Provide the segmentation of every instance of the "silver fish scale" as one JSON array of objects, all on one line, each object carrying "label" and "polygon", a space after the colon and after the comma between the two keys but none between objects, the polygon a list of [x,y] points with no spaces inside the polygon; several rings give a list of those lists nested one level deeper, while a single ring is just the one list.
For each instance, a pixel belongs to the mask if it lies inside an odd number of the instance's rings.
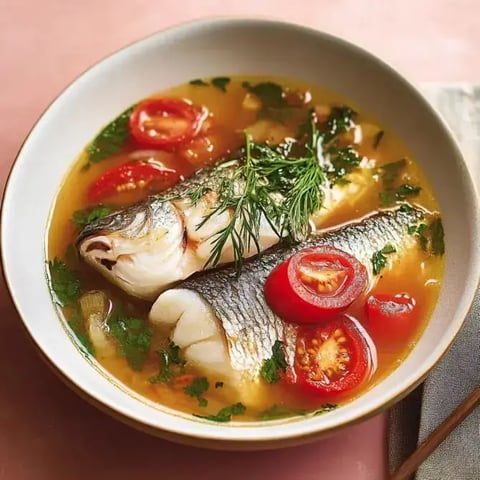
[{"label": "silver fish scale", "polygon": [[257,374],[265,358],[270,358],[275,340],[287,341],[287,360],[292,361],[295,330],[293,326],[284,322],[270,310],[264,299],[263,289],[266,278],[275,267],[294,253],[304,248],[326,245],[331,245],[353,255],[371,271],[371,259],[374,253],[381,249],[387,244],[391,244],[400,250],[413,243],[412,236],[408,234],[407,227],[415,223],[422,218],[422,213],[418,210],[403,212],[398,209],[373,215],[358,223],[348,225],[335,230],[313,236],[306,241],[292,246],[283,246],[272,249],[259,259],[245,262],[239,277],[232,266],[206,272],[184,281],[180,287],[198,292],[213,308],[225,331],[232,367],[237,370],[247,371],[252,375]]},{"label": "silver fish scale", "polygon": [[125,208],[114,212],[103,218],[87,224],[76,239],[77,246],[85,238],[95,235],[104,235],[116,233],[128,238],[140,238],[155,230],[172,227],[178,221],[176,208],[168,201],[177,198],[184,198],[190,193],[200,188],[216,190],[224,178],[230,178],[243,160],[239,159],[225,162],[213,168],[202,170],[165,191],[160,195],[152,195],[143,200]]}]

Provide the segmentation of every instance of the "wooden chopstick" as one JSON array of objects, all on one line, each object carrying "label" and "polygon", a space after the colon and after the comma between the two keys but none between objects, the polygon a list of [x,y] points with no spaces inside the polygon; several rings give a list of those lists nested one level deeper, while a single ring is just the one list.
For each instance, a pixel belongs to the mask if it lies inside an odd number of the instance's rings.
[{"label": "wooden chopstick", "polygon": [[391,475],[390,480],[407,480],[418,468],[423,462],[446,438],[480,403],[480,386],[477,386],[469,396],[441,423],[424,441],[404,463]]}]

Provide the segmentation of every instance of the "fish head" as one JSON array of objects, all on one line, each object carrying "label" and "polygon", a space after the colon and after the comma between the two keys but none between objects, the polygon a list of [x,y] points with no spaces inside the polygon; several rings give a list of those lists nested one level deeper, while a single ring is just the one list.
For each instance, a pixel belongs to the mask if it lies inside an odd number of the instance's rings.
[{"label": "fish head", "polygon": [[89,224],[80,232],[76,244],[81,257],[111,282],[133,296],[148,300],[155,299],[159,293],[183,276],[182,262],[186,244],[185,229],[183,215],[172,202],[157,197],[150,197],[144,200]]}]

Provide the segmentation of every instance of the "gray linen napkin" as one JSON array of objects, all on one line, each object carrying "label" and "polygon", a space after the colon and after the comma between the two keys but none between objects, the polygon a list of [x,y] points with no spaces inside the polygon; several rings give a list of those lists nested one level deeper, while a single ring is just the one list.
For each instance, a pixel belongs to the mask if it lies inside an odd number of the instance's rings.
[{"label": "gray linen napkin", "polygon": [[[477,292],[476,298],[464,326],[447,354],[427,378],[425,382],[404,400],[391,409],[389,417],[389,464],[393,471],[451,412],[480,382],[480,292]],[[480,85],[457,84],[453,85],[425,84],[421,89],[442,114],[458,139],[477,186],[480,191]],[[416,475],[416,480],[480,480],[480,409],[477,409],[451,434],[421,466]]]}]

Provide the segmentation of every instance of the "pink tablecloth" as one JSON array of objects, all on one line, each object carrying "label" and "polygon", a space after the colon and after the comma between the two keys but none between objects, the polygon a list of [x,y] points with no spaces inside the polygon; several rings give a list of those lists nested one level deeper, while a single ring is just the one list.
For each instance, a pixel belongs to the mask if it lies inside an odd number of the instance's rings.
[{"label": "pink tablecloth", "polygon": [[[0,187],[2,191],[9,168],[22,140],[38,116],[54,96],[81,71],[113,50],[152,32],[182,21],[209,15],[271,15],[323,29],[353,41],[382,56],[415,80],[479,80],[480,64],[476,57],[480,34],[476,22],[480,12],[476,0],[405,2],[386,2],[379,0],[305,0],[298,2],[283,0],[253,1],[186,0],[182,2],[110,0],[0,0]],[[110,479],[155,478],[264,479],[381,480],[385,479],[385,415],[346,430],[329,439],[307,446],[285,450],[255,453],[234,453],[212,452],[174,445],[134,431],[104,415],[82,401],[50,373],[31,347],[0,277],[0,480]]]}]

